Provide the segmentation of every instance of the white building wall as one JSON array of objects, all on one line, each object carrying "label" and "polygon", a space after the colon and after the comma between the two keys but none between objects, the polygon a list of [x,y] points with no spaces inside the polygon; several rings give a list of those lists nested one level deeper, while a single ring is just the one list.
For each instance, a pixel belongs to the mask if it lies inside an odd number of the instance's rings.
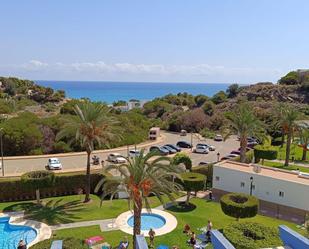
[{"label": "white building wall", "polygon": [[[237,192],[249,194],[250,192],[250,177],[253,176],[253,182],[254,188],[252,192],[254,196],[262,200],[279,204],[300,209],[309,211],[309,186],[304,184],[268,177],[258,173],[249,173],[218,166],[214,166],[213,177],[213,188],[221,190],[228,192]],[[279,197],[279,191],[283,191],[284,195],[283,197]],[[242,188],[241,183],[245,183]],[[219,180],[216,178],[219,177]]]}]

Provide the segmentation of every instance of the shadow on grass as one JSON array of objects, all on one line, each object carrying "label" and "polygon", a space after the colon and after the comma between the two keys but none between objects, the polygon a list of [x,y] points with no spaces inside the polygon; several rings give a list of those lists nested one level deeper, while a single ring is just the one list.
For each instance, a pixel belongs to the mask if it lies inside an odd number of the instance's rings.
[{"label": "shadow on grass", "polygon": [[41,205],[37,205],[33,202],[26,202],[9,206],[3,210],[4,212],[13,211],[20,211],[25,210],[25,218],[43,222],[49,225],[55,225],[61,223],[69,223],[75,221],[80,218],[78,215],[79,212],[83,210],[83,205],[80,201],[76,200],[77,201],[66,202],[62,203],[63,199],[56,200],[50,200],[45,203]]},{"label": "shadow on grass", "polygon": [[176,202],[178,203],[166,209],[173,212],[183,213],[186,212],[190,212],[194,210],[195,208],[196,210],[196,205],[195,205],[191,203],[190,202],[187,206],[185,202]]}]

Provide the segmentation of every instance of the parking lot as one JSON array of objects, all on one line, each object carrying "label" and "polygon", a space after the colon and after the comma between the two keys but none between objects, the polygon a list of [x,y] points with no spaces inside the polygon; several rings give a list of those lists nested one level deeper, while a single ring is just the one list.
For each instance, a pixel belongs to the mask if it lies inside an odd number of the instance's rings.
[{"label": "parking lot", "polygon": [[[43,170],[47,164],[48,157],[58,157],[62,164],[64,172],[83,170],[85,169],[86,159],[86,153],[68,153],[70,154],[54,155],[48,155],[36,157],[17,157],[4,160],[5,170],[5,175],[17,176],[29,171],[36,170]],[[233,150],[238,149],[239,145],[239,141],[236,140],[236,136],[230,138],[223,142],[217,142],[211,139],[204,139],[194,134],[188,134],[185,136],[180,136],[179,134],[175,133],[162,132],[162,138],[160,141],[150,144],[148,143],[137,146],[138,149],[145,148],[147,151],[151,145],[175,144],[181,140],[191,143],[191,138],[194,146],[198,143],[205,143],[216,146],[216,150],[212,151],[207,154],[200,154],[194,153],[189,149],[184,149],[185,152],[189,154],[192,159],[194,166],[198,165],[200,161],[207,162],[217,162],[217,153],[220,153],[221,157],[226,155]],[[134,149],[135,146],[129,146],[117,149],[113,149],[112,152],[119,153],[125,157],[128,153],[128,149]],[[106,160],[110,151],[101,151],[92,153],[97,156],[102,160]],[[99,168],[102,166],[97,166],[93,168]]]}]

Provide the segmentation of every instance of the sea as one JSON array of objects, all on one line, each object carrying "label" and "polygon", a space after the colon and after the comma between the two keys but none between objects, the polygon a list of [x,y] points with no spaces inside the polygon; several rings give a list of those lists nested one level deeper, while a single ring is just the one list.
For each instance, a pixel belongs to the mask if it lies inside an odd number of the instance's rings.
[{"label": "sea", "polygon": [[102,101],[111,104],[116,101],[121,100],[127,101],[133,99],[148,101],[157,97],[161,97],[170,94],[174,94],[186,92],[194,95],[203,94],[210,97],[221,90],[225,91],[231,83],[170,83],[138,82],[119,82],[97,81],[57,81],[37,80],[36,83],[40,85],[58,90],[63,90],[66,92],[66,96],[70,98],[88,98],[94,101]]}]

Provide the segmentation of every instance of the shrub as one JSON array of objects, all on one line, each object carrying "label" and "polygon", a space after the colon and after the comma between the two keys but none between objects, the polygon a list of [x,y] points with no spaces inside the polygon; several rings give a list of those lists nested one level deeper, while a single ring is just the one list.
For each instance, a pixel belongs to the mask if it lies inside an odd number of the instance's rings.
[{"label": "shrub", "polygon": [[53,147],[53,152],[56,153],[63,153],[72,151],[69,145],[67,144],[63,141],[58,141],[60,142],[55,143]]},{"label": "shrub", "polygon": [[214,132],[207,128],[203,128],[199,133],[201,135],[205,138],[213,139],[215,136],[215,132]]},{"label": "shrub", "polygon": [[[63,240],[63,249],[86,249],[88,248],[85,244],[84,245],[82,240],[75,238],[68,237],[66,238],[57,238],[57,240]],[[40,242],[31,247],[31,249],[43,249],[50,248],[51,246],[52,241],[56,239],[49,239]]]},{"label": "shrub", "polygon": [[198,173],[202,174],[206,176],[207,180],[206,182],[209,187],[213,186],[212,185],[213,175],[213,164],[208,164],[210,165],[202,166],[198,166],[193,168],[191,172]]},{"label": "shrub", "polygon": [[278,154],[278,152],[276,148],[275,147],[269,146],[258,145],[254,147],[254,154],[255,160],[258,162],[261,158],[263,163],[264,161],[264,159],[271,160],[275,160],[277,158]]},{"label": "shrub", "polygon": [[192,162],[191,158],[186,154],[181,152],[175,155],[173,159],[173,163],[176,165],[184,164],[187,170],[191,170],[192,166]]},{"label": "shrub", "polygon": [[198,173],[189,172],[185,172],[181,174],[180,175],[182,180],[182,184],[185,191],[187,191],[187,199],[186,203],[189,204],[190,192],[192,191],[196,192],[202,190],[203,190],[206,180],[206,176]]},{"label": "shrub", "polygon": [[227,215],[236,218],[237,220],[240,218],[248,218],[256,216],[258,211],[259,203],[258,199],[256,197],[247,195],[248,194],[234,193],[223,195],[220,201],[222,211]]},{"label": "shrub", "polygon": [[282,245],[282,243],[279,237],[279,233],[277,228],[268,227],[263,225],[259,223],[251,222],[232,223],[225,228],[224,229],[224,235],[236,248],[243,249],[248,249],[271,248],[276,247]]},{"label": "shrub", "polygon": [[[47,197],[60,196],[76,194],[85,188],[86,175],[82,172],[78,172],[74,173],[58,174],[54,176],[54,186],[41,189],[40,194],[42,198]],[[25,183],[19,178],[2,178],[0,182],[0,202],[10,201],[31,200],[35,200],[35,191],[32,187]],[[91,192],[94,193],[94,189],[98,182],[102,179],[103,175],[99,173],[91,173]],[[11,191],[6,191],[9,189]]]}]

